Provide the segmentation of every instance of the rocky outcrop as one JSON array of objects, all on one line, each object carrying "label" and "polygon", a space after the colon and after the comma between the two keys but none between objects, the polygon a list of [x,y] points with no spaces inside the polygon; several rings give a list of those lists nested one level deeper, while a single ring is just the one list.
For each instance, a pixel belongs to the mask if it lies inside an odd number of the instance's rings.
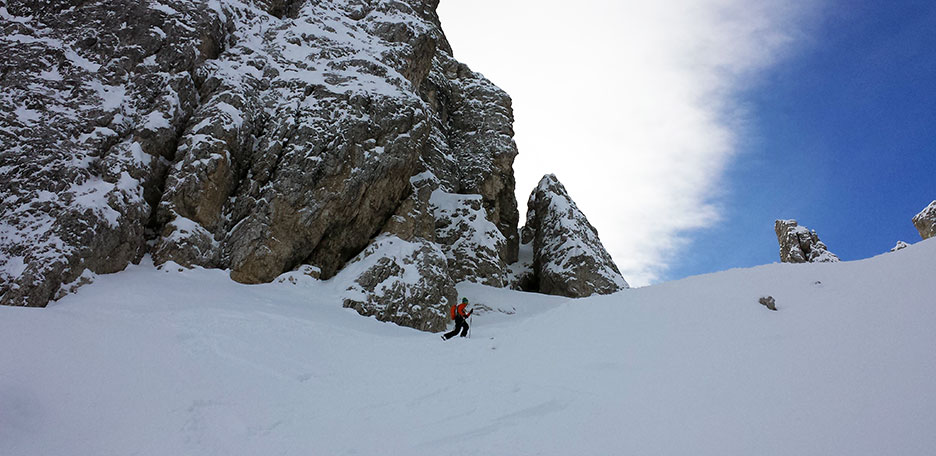
[{"label": "rocky outcrop", "polygon": [[895,246],[889,251],[891,252],[895,252],[903,249],[909,247],[908,243],[902,241],[898,241]]},{"label": "rocky outcrop", "polygon": [[912,221],[923,240],[936,236],[936,199],[928,205],[928,206],[915,216],[913,217]]},{"label": "rocky outcrop", "polygon": [[382,321],[388,321],[422,330],[436,332],[444,330],[449,320],[446,312],[448,305],[455,302],[457,295],[454,282],[449,273],[446,259],[439,247],[423,239],[408,242],[391,235],[377,239],[342,271],[340,279],[350,280],[349,295],[343,302],[344,307],[352,308],[362,315],[373,316]]},{"label": "rocky outcrop", "polygon": [[[41,306],[101,274],[119,271],[149,252],[155,263],[228,269],[233,279],[246,283],[330,279],[348,292],[343,304],[365,315],[429,331],[441,330],[458,281],[471,281],[498,287],[509,286],[516,276],[509,266],[519,258],[518,212],[512,166],[516,154],[510,96],[454,58],[435,11],[437,0],[230,1],[146,0],[10,0],[0,11],[0,201],[0,304]],[[545,292],[574,296],[611,292],[627,286],[586,220],[562,191],[535,202],[537,216],[527,221],[539,247],[537,286]],[[552,199],[574,209],[569,222],[553,211]],[[572,223],[575,233],[563,233],[555,223]],[[548,191],[559,192],[558,181]]]},{"label": "rocky outcrop", "polygon": [[758,302],[770,310],[777,311],[776,303],[775,299],[771,296],[767,296],[759,298]]},{"label": "rocky outcrop", "polygon": [[803,226],[799,226],[796,220],[775,220],[775,230],[780,247],[780,261],[786,263],[827,262],[839,262],[839,258],[828,250],[825,244],[820,240],[815,231],[810,230]]},{"label": "rocky outcrop", "polygon": [[529,197],[526,224],[523,228],[521,243],[526,244],[532,243],[533,261],[529,275],[518,280],[526,289],[543,293],[573,297],[582,297],[597,294],[609,294],[629,287],[600,241],[597,231],[586,219],[555,175],[550,174],[543,177]]}]

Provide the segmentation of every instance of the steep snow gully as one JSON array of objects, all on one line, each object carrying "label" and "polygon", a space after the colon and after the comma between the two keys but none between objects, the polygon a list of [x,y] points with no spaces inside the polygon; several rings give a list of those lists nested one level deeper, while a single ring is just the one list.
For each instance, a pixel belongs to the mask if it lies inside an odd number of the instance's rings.
[{"label": "steep snow gully", "polygon": [[[131,454],[253,455],[257,454],[560,455],[652,454],[657,455],[881,455],[930,455],[936,447],[936,331],[936,280],[936,241],[928,240],[863,261],[820,264],[777,264],[722,272],[590,298],[570,299],[462,283],[458,291],[476,306],[471,338],[440,342],[437,335],[380,322],[335,305],[344,291],[332,281],[319,281],[300,273],[288,273],[269,284],[245,285],[232,282],[224,270],[181,268],[169,262],[156,269],[148,259],[117,274],[107,275],[44,309],[0,306],[0,454],[10,456]],[[768,311],[756,301],[764,295],[775,296],[779,312]]]}]

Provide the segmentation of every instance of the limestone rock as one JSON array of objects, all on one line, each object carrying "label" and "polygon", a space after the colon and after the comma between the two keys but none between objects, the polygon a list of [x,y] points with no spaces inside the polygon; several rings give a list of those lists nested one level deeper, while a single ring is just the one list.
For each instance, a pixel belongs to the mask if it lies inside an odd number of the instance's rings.
[{"label": "limestone rock", "polygon": [[[468,280],[503,285],[503,264],[516,258],[518,221],[512,165],[516,153],[510,96],[454,58],[435,11],[437,0],[339,0],[312,3],[275,0],[221,1],[211,5],[193,0],[36,1],[12,0],[0,11],[0,48],[4,56],[0,89],[0,304],[44,306],[63,283],[77,284],[85,269],[98,273],[117,272],[149,251],[155,262],[231,269],[233,278],[243,282],[264,282],[307,264],[318,269],[323,280],[332,277],[383,233],[426,247],[454,266],[446,280]],[[454,207],[431,206],[429,199],[436,191],[460,195]],[[485,249],[470,253],[471,243],[456,239],[458,234],[497,239]],[[409,319],[425,326],[426,316]],[[444,243],[436,246],[437,226]]]},{"label": "limestone rock", "polygon": [[775,230],[780,247],[780,261],[786,263],[827,262],[839,262],[839,258],[828,250],[825,244],[821,242],[815,231],[799,225],[796,220],[775,220]]},{"label": "limestone rock", "polygon": [[923,239],[927,239],[936,236],[936,199],[928,205],[928,206],[915,216],[913,217],[912,221]]},{"label": "limestone rock", "polygon": [[348,296],[343,302],[344,307],[352,308],[363,315],[427,331],[438,332],[444,330],[448,322],[447,307],[457,299],[457,291],[448,271],[447,259],[438,246],[424,240],[406,241],[394,236],[382,236],[377,239],[352,261],[338,276],[339,281],[353,280]]},{"label": "limestone rock", "polygon": [[571,198],[565,188],[553,174],[543,177],[529,197],[526,225],[523,229],[524,239],[532,242],[533,259],[532,270],[533,278],[523,279],[533,286],[533,291],[572,297],[582,297],[594,294],[609,294],[629,287],[600,241],[597,231],[587,220]]},{"label": "limestone rock", "polygon": [[[167,224],[179,217],[198,222],[218,243],[208,256],[192,257],[187,244],[201,244],[201,239],[164,233],[158,243],[156,260],[230,268],[233,279],[248,283],[265,282],[304,262],[321,267],[323,279],[332,276],[377,234],[410,192],[410,178],[420,170],[420,154],[429,147],[431,110],[415,89],[428,76],[434,55],[447,49],[433,10],[422,3],[374,2],[316,2],[303,4],[289,21],[271,21],[262,17],[247,21],[235,34],[237,40],[216,62],[202,68],[209,92],[180,141],[176,163],[170,171],[157,215],[160,223]],[[336,41],[334,30],[346,30],[348,36]],[[277,12],[289,8],[274,5]]]},{"label": "limestone rock", "polygon": [[775,299],[771,296],[765,296],[767,297],[762,297],[759,299],[759,303],[764,306],[773,311],[777,311]]},{"label": "limestone rock", "polygon": [[[86,269],[98,274],[115,272],[140,259],[145,251],[145,233],[180,131],[198,103],[197,83],[190,77],[202,63],[217,56],[226,40],[227,22],[216,12],[189,2],[148,2],[132,0],[95,1],[61,0],[54,1],[12,0],[5,3],[0,20],[0,146],[0,286],[0,304],[44,306],[63,283],[74,283]],[[177,6],[176,15],[165,12]]]},{"label": "limestone rock", "polygon": [[388,221],[383,230],[384,233],[396,236],[407,241],[411,241],[417,238],[421,238],[435,243],[435,231],[436,221],[430,201],[432,195],[439,187],[439,182],[431,172],[424,172],[410,178],[411,191],[408,197],[400,204],[395,213]]},{"label": "limestone rock", "polygon": [[450,53],[440,52],[434,57],[431,70],[422,88],[422,94],[436,114],[432,123],[433,130],[431,139],[433,146],[423,158],[427,165],[440,180],[444,191],[451,193],[481,195],[481,201],[488,218],[497,226],[506,241],[500,256],[505,263],[516,262],[519,239],[517,231],[519,213],[515,196],[515,182],[512,165],[518,151],[513,138],[513,118],[511,98],[481,75],[472,71],[465,65],[455,60]]},{"label": "limestone rock", "polygon": [[436,222],[435,239],[445,253],[453,279],[457,282],[470,281],[503,288],[506,284],[506,266],[501,256],[506,249],[507,240],[494,223],[486,218],[481,195],[461,195],[448,193],[441,190],[434,191],[430,201]]},{"label": "limestone rock", "polygon": [[[157,260],[232,269],[232,278],[246,283],[263,282],[299,264],[308,263],[321,267],[324,279],[332,276],[377,233],[412,229],[416,226],[383,226],[394,221],[417,221],[396,213],[409,210],[422,215],[421,230],[426,228],[425,194],[412,199],[410,177],[422,173],[447,177],[456,169],[455,180],[434,179],[452,191],[481,194],[487,214],[508,237],[516,232],[516,203],[513,199],[512,162],[517,150],[512,139],[510,100],[500,89],[452,58],[431,3],[340,2],[300,8],[297,19],[268,29],[260,39],[265,49],[259,56],[252,47],[235,45],[222,56],[226,65],[206,65],[206,85],[213,87],[213,98],[195,114],[194,127],[183,136],[176,165],[169,175],[157,216],[166,227],[178,216],[198,222],[216,239],[216,248],[208,254],[192,258],[188,244],[205,245],[203,239],[164,233],[157,246]],[[350,29],[353,39],[336,43],[331,37],[332,28]],[[431,241],[433,237],[422,232],[400,233],[405,240],[415,235]],[[499,256],[510,258],[510,245],[503,244]],[[284,53],[284,43],[303,46]],[[296,69],[306,72],[297,79]],[[258,39],[240,39],[251,44]]]}]

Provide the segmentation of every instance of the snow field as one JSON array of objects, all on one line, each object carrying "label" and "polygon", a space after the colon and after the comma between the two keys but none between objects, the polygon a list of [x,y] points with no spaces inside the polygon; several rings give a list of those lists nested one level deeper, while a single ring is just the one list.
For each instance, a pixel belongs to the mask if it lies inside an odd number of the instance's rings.
[{"label": "snow field", "polygon": [[[936,290],[936,242],[926,241],[867,260],[832,264],[770,265],[706,275],[605,296],[572,300],[464,284],[458,290],[480,308],[473,318],[472,338],[441,342],[438,336],[375,321],[341,307],[343,285],[294,275],[298,282],[245,286],[229,280],[224,270],[182,270],[170,264],[158,271],[148,262],[105,276],[45,309],[0,307],[0,455],[196,454],[200,455],[309,454],[606,455],[611,454],[930,455],[936,447],[936,308],[932,307]],[[771,312],[756,302],[766,294],[776,298],[779,312]]]}]

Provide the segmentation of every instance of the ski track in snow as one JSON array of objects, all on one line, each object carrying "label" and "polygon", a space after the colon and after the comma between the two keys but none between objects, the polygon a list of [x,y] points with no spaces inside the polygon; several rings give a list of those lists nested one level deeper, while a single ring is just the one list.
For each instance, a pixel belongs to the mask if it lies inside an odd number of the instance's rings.
[{"label": "ski track in snow", "polygon": [[[936,241],[929,240],[867,260],[832,264],[779,264],[721,272],[603,296],[575,300],[462,284],[458,290],[475,304],[503,310],[474,314],[471,338],[440,342],[438,336],[364,318],[340,306],[343,291],[336,281],[320,282],[297,273],[296,284],[239,285],[218,270],[181,270],[170,263],[157,271],[148,260],[121,273],[104,276],[45,309],[0,307],[0,454],[8,456],[132,454],[147,455],[363,454],[460,455],[756,454],[761,455],[930,455],[936,446],[936,310],[935,306]],[[770,312],[756,301],[767,294],[776,298],[779,312]]]}]

